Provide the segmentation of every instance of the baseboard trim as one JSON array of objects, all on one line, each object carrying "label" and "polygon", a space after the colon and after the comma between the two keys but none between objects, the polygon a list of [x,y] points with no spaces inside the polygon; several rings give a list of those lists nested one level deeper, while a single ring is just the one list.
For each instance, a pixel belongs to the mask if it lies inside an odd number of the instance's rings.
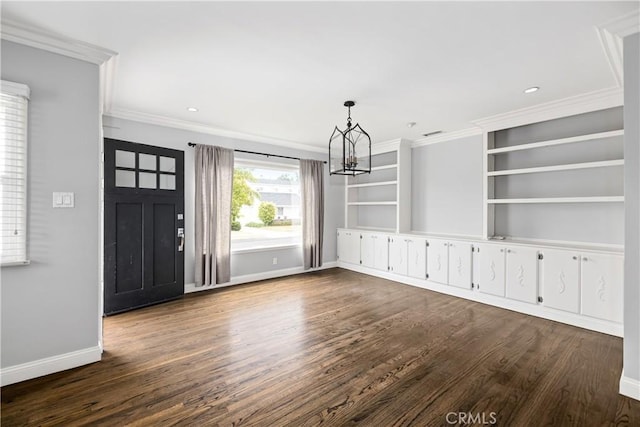
[{"label": "baseboard trim", "polygon": [[296,267],[251,274],[233,277],[230,282],[222,284],[207,286],[196,287],[194,283],[185,284],[185,294],[216,289],[253,282],[304,273],[338,267],[337,261],[332,261],[330,262],[326,262],[320,267],[306,270],[302,267]]},{"label": "baseboard trim", "polygon": [[74,368],[84,365],[100,361],[102,352],[100,346],[96,346],[29,362],[23,364],[11,366],[0,370],[0,386],[4,386],[15,383]]},{"label": "baseboard trim", "polygon": [[635,379],[631,378],[625,376],[623,370],[620,380],[619,393],[623,395],[640,401],[640,380]]},{"label": "baseboard trim", "polygon": [[549,308],[538,304],[531,304],[482,293],[476,290],[458,288],[423,279],[419,279],[378,270],[353,264],[338,261],[338,267],[386,279],[404,284],[422,288],[449,295],[525,314],[575,326],[623,338],[623,325],[621,324]]}]

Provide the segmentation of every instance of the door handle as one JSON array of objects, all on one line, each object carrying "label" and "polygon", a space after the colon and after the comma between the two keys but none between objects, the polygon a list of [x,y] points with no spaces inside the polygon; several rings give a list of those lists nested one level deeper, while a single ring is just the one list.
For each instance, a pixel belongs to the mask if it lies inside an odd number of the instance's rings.
[{"label": "door handle", "polygon": [[178,228],[177,232],[177,236],[179,240],[178,247],[178,252],[183,252],[184,248],[185,236],[184,232],[184,228]]}]

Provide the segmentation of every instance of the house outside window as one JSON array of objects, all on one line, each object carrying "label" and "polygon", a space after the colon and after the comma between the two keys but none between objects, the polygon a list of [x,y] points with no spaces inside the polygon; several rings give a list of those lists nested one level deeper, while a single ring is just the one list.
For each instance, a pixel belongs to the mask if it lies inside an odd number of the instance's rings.
[{"label": "house outside window", "polygon": [[[297,164],[293,165],[265,162],[259,162],[236,159],[234,175],[234,201],[232,205],[238,205],[237,200],[242,199],[242,203],[235,216],[232,208],[232,225],[231,239],[232,251],[238,251],[283,246],[301,245],[301,193],[299,177],[299,168]],[[246,193],[252,193],[248,198]]]}]

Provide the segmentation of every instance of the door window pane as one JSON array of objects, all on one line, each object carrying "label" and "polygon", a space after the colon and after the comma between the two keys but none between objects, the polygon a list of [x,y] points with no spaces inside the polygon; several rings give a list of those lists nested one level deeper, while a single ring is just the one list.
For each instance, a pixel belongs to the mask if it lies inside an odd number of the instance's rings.
[{"label": "door window pane", "polygon": [[159,181],[159,188],[165,190],[175,190],[176,188],[175,176],[173,175],[164,174],[160,174]]},{"label": "door window pane", "polygon": [[115,163],[116,167],[135,168],[135,153],[133,152],[121,150],[115,150]]},{"label": "door window pane", "polygon": [[135,183],[135,172],[131,171],[123,170],[115,170],[115,183],[116,187],[124,187],[135,188],[136,184]]},{"label": "door window pane", "polygon": [[156,169],[156,156],[147,154],[139,153],[139,169],[151,170],[155,171]]},{"label": "door window pane", "polygon": [[154,189],[156,189],[156,173],[139,172],[138,178],[139,180],[139,188]]},{"label": "door window pane", "polygon": [[175,165],[175,158],[170,157],[160,156],[160,171],[163,172],[171,172],[175,173],[176,172]]}]

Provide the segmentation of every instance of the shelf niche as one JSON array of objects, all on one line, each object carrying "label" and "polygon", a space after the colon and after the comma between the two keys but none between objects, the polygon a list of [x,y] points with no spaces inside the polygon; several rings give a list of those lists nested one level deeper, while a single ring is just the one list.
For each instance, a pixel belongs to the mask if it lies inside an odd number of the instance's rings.
[{"label": "shelf niche", "polygon": [[489,132],[485,135],[485,238],[500,236],[517,239],[547,240],[619,245],[623,243],[624,203],[624,165],[622,107],[617,107],[506,129]]}]

